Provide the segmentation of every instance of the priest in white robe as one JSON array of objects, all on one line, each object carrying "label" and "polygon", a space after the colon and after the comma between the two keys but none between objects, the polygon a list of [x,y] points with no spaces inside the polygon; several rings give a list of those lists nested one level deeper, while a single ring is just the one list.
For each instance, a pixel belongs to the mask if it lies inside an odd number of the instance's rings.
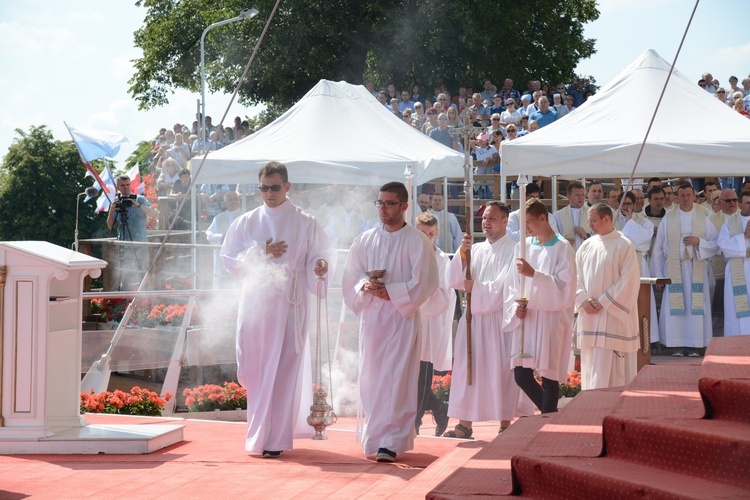
[{"label": "priest in white robe", "polygon": [[[241,213],[241,203],[239,195],[236,191],[229,191],[224,194],[224,199],[226,210],[216,215],[206,232],[206,236],[209,243],[215,245],[221,245],[228,230],[232,223]],[[214,262],[213,271],[213,286],[215,289],[228,286],[233,281],[227,272],[220,254],[220,248],[213,251]]]},{"label": "priest in white robe", "polygon": [[[460,224],[455,215],[445,209],[444,199],[443,195],[438,193],[431,196],[431,207],[430,212],[434,214],[438,221],[438,227],[441,228],[442,233],[441,237],[437,240],[437,246],[447,253],[454,253],[460,245],[462,236]],[[448,221],[448,229],[443,229],[446,216]]]},{"label": "priest in white robe", "polygon": [[750,192],[743,192],[740,199],[740,211],[729,217],[722,227],[717,241],[727,262],[725,270],[724,299],[724,336],[750,335],[750,302],[748,298],[747,285],[750,278]]},{"label": "priest in white robe", "polygon": [[[637,200],[634,191],[627,191],[618,198],[618,209],[614,211],[614,227],[632,242],[635,246],[641,277],[650,277],[650,253],[654,232],[654,224],[643,214],[635,211]],[[649,343],[658,342],[660,338],[656,303],[653,291],[650,292],[650,312]]]},{"label": "priest in white robe", "polygon": [[[421,306],[431,296],[438,286],[439,276],[432,246],[423,234],[405,222],[404,215],[408,207],[408,193],[403,183],[394,182],[383,185],[376,202],[382,225],[357,236],[350,249],[342,279],[342,287],[345,303],[355,314],[360,315],[360,395],[366,418],[361,442],[366,456],[377,452],[376,461],[395,462],[397,454],[412,450],[415,433],[414,425],[417,411],[417,391],[420,350]],[[386,270],[382,279],[368,277],[368,271]]]},{"label": "priest in white robe", "polygon": [[718,233],[703,211],[694,206],[694,190],[689,183],[678,184],[677,191],[678,204],[676,209],[669,210],[659,226],[653,250],[651,264],[653,277],[669,277],[673,282],[664,289],[659,321],[661,342],[667,347],[674,348],[673,356],[683,356],[700,357],[700,349],[707,346],[712,334],[711,302],[708,288],[710,267],[709,260],[718,250]]},{"label": "priest in white robe", "polygon": [[586,192],[584,187],[580,182],[574,181],[568,184],[567,191],[567,196],[569,201],[569,205],[557,211],[552,215],[551,220],[555,221],[556,225],[560,232],[573,246],[576,251],[580,246],[590,235],[590,230],[587,218],[588,213],[584,203],[586,200]]},{"label": "priest in white robe", "polygon": [[[567,368],[571,350],[573,326],[573,313],[576,285],[575,255],[572,247],[564,237],[553,230],[547,221],[548,213],[544,204],[537,200],[528,200],[526,208],[526,224],[530,236],[526,239],[526,259],[520,258],[521,242],[516,247],[514,253],[516,272],[511,273],[511,287],[506,306],[508,312],[505,317],[508,329],[513,333],[512,352],[514,356],[521,352],[521,330],[522,324],[524,329],[523,351],[531,357],[513,357],[512,362],[516,382],[542,413],[556,412],[559,395],[559,382],[567,380]],[[542,377],[542,388],[534,378],[534,371]],[[525,308],[515,301],[522,298],[529,300]]]},{"label": "priest in white robe", "polygon": [[[629,384],[637,373],[637,352],[639,348],[639,333],[637,303],[640,284],[640,267],[633,242],[616,230],[612,222],[613,212],[607,203],[600,203],[589,209],[588,218],[593,235],[582,244],[576,254],[577,279],[576,309],[578,313],[577,332],[581,353],[581,384],[583,390],[623,386]],[[635,197],[628,191],[619,206],[631,217]],[[622,212],[617,210],[618,217]]]},{"label": "priest in white robe", "polygon": [[305,422],[312,400],[312,375],[308,334],[309,293],[317,293],[317,278],[326,274],[335,252],[322,228],[312,216],[292,204],[286,196],[291,186],[285,165],[271,161],[259,171],[260,189],[264,205],[237,218],[228,230],[221,252],[227,270],[242,281],[243,286],[238,313],[236,345],[239,383],[248,390],[248,428],[245,450],[263,453],[263,457],[274,458],[293,448],[293,438],[312,436],[312,428]]},{"label": "priest in white robe", "polygon": [[[512,264],[514,243],[505,233],[509,211],[508,207],[503,203],[494,200],[487,203],[482,218],[482,230],[487,240],[472,245],[472,236],[464,234],[460,254],[451,261],[450,282],[452,287],[471,294],[472,385],[468,385],[467,329],[465,313],[458,323],[448,416],[459,419],[456,428],[445,433],[445,437],[470,438],[473,432],[472,423],[477,421],[500,420],[503,429],[508,427],[515,416],[519,395],[519,388],[514,380],[511,367],[512,333],[503,330],[507,289],[508,271]],[[466,279],[466,254],[470,250],[471,279]]]},{"label": "priest in white robe", "polygon": [[437,398],[432,389],[432,381],[435,370],[442,372],[451,370],[453,349],[452,335],[456,296],[449,284],[449,257],[434,244],[440,233],[436,217],[427,211],[416,216],[416,226],[428,239],[432,245],[438,269],[439,283],[438,287],[420,309],[422,321],[419,380],[418,385],[418,407],[415,428],[418,435],[424,414],[427,410],[431,411],[436,424],[435,436],[441,436],[448,424],[448,403]]}]

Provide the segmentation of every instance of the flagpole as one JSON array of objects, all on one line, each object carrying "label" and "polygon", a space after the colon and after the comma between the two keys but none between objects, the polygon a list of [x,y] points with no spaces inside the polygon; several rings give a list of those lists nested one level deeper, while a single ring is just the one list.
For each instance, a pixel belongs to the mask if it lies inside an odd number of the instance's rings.
[{"label": "flagpole", "polygon": [[78,144],[72,132],[66,122],[63,122],[70,135],[75,145],[81,159],[88,172],[92,173],[95,179],[99,184],[102,190],[110,203],[112,203],[112,200],[109,195],[109,191],[105,184],[90,162],[88,162]]}]

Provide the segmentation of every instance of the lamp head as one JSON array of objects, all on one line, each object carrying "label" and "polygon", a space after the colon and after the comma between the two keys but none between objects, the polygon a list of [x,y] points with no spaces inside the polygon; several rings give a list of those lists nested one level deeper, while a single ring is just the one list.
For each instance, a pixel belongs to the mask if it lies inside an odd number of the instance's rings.
[{"label": "lamp head", "polygon": [[518,178],[517,183],[519,186],[525,186],[529,184],[529,181],[526,175],[524,174],[519,174]]},{"label": "lamp head", "polygon": [[260,12],[256,9],[252,8],[242,12],[238,16],[245,19],[249,19],[257,15]]}]

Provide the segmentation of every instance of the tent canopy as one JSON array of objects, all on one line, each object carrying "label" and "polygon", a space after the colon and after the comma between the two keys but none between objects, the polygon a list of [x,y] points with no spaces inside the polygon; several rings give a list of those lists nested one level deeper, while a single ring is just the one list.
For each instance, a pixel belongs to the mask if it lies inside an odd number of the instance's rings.
[{"label": "tent canopy", "polygon": [[[523,173],[533,177],[557,175],[561,178],[626,178],[630,175],[671,66],[653,50],[647,50],[628,67],[580,107],[560,120],[533,133],[504,144],[502,150],[503,173],[507,176]],[[634,175],[640,178],[681,175],[694,177],[743,175],[750,173],[750,121],[710,94],[674,69]]]},{"label": "tent canopy", "polygon": [[241,141],[209,154],[200,173],[200,183],[256,183],[259,169],[269,161],[280,161],[288,167],[291,181],[295,183],[366,185],[380,185],[392,181],[403,181],[406,167],[410,164],[414,172],[413,183],[417,185],[441,177],[463,177],[464,157],[404,123],[389,112],[361,85],[322,80],[297,103],[272,123]]}]

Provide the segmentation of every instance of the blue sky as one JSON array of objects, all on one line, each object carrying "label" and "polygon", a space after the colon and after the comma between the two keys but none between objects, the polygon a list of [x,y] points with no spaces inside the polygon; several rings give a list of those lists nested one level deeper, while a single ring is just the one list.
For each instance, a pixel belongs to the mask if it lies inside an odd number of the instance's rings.
[{"label": "blue sky", "polygon": [[[14,128],[28,129],[31,125],[48,125],[56,139],[65,140],[69,138],[63,124],[123,133],[131,142],[123,147],[116,159],[121,164],[138,141],[152,138],[161,126],[170,127],[174,122],[192,123],[199,94],[179,90],[171,97],[169,106],[145,112],[139,110],[128,94],[128,81],[133,73],[131,60],[140,56],[133,44],[133,32],[142,24],[145,10],[123,0],[69,0],[54,2],[47,0],[4,0],[0,5],[0,61],[3,69],[0,79],[0,156],[4,156],[15,135]],[[578,66],[578,73],[595,75],[598,84],[605,84],[647,49],[653,48],[667,61],[672,62],[695,0],[606,0],[599,2],[600,19],[586,26],[586,36],[596,38],[598,53]],[[750,5],[740,0],[702,0],[677,63],[677,69],[696,82],[703,71],[710,71],[724,86],[732,73],[742,79],[750,73],[750,38],[744,25]],[[217,124],[229,101],[229,96],[208,94],[207,112]],[[259,111],[234,104],[224,122],[231,125],[234,116],[255,115]],[[264,23],[269,13],[262,12],[251,22]]]}]

